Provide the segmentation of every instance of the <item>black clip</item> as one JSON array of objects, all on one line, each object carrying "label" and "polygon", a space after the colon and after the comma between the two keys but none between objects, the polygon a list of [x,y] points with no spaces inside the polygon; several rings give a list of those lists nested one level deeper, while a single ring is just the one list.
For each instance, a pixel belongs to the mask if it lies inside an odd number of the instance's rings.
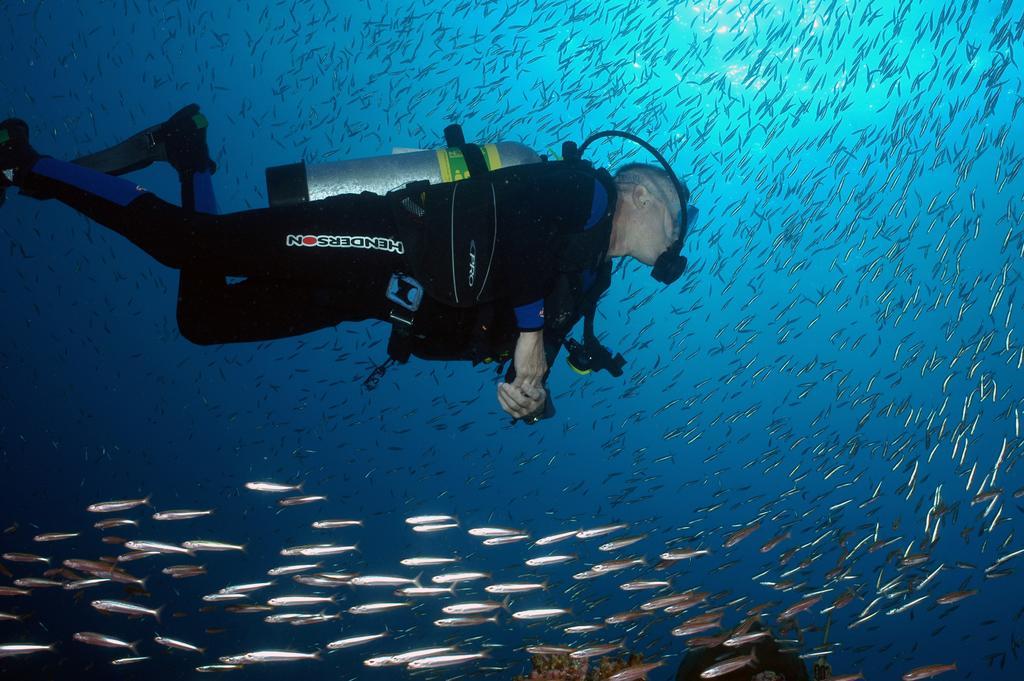
[{"label": "black clip", "polygon": [[[423,299],[423,287],[416,279],[401,273],[394,273],[390,279],[386,295],[387,299],[410,312],[417,311]],[[399,319],[407,324],[411,324],[411,320]],[[395,318],[394,312],[391,318]]]}]

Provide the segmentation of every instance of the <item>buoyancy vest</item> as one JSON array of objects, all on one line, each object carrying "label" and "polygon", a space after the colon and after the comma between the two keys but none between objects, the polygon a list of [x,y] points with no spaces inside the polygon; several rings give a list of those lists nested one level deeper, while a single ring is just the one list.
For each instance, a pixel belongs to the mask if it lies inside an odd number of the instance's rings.
[{"label": "buoyancy vest", "polygon": [[[423,286],[427,302],[409,331],[402,329],[400,343],[393,332],[388,354],[402,362],[410,354],[431,359],[468,359],[476,362],[510,353],[517,337],[513,307],[544,298],[545,338],[551,361],[564,337],[609,284],[610,264],[606,260],[616,199],[615,183],[608,172],[581,161],[550,161],[495,170],[457,182],[440,184],[414,183],[395,193],[396,221],[406,248],[409,271]],[[595,182],[600,182],[608,197],[605,211],[596,224],[584,231],[593,208]],[[598,275],[590,287],[585,289],[583,271],[594,270]]]},{"label": "buoyancy vest", "polygon": [[592,168],[588,162],[547,161],[493,170],[482,177],[432,185],[409,186],[396,197],[396,220],[400,238],[405,244],[410,272],[423,286],[425,293],[443,304],[455,307],[472,307],[501,300],[515,307],[545,297],[559,272],[596,268],[607,254],[614,201],[610,200],[604,218],[590,230],[582,231],[591,213],[595,180],[602,182],[611,200],[614,196],[614,182],[605,170]]}]

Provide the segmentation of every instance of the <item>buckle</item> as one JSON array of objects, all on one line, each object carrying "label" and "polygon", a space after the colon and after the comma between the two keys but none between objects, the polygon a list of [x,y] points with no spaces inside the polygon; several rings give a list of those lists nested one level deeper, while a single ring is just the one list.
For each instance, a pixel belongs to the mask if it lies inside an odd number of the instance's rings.
[{"label": "buckle", "polygon": [[389,313],[389,319],[393,322],[400,323],[408,327],[411,327],[413,323],[413,315],[401,315],[398,311],[393,309]]},{"label": "buckle", "polygon": [[[418,281],[407,275],[400,273],[394,273],[391,278],[388,285],[386,297],[392,302],[410,312],[417,311],[422,301],[423,295],[423,287]],[[392,311],[391,318],[411,325],[411,316],[408,321],[396,315],[396,311]]]}]

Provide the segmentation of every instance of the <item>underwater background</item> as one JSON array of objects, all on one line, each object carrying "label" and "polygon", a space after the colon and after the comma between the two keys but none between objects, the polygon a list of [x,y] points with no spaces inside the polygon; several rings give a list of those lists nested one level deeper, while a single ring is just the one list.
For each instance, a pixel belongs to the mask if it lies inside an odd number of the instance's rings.
[{"label": "underwater background", "polygon": [[[273,342],[201,347],[181,338],[174,319],[177,276],[115,234],[59,204],[10,195],[0,211],[0,366],[0,550],[48,556],[50,565],[4,561],[6,586],[72,559],[121,553],[103,534],[173,542],[202,538],[246,545],[246,551],[149,558],[124,567],[146,581],[146,595],[126,596],[120,584],[79,592],[42,588],[0,599],[0,611],[28,617],[0,623],[0,643],[56,644],[52,652],[0,659],[0,674],[11,679],[189,678],[221,656],[266,649],[322,651],[330,640],[389,629],[390,637],[313,661],[249,666],[232,674],[254,678],[405,678],[405,668],[368,669],[365,658],[434,644],[489,651],[488,660],[431,672],[437,678],[509,678],[529,671],[528,645],[624,641],[624,648],[667,663],[648,678],[670,679],[688,647],[671,629],[706,608],[724,607],[723,630],[738,626],[756,604],[773,630],[780,612],[817,592],[822,600],[796,616],[801,653],[825,650],[834,673],[892,680],[922,665],[957,663],[947,679],[1024,679],[1020,521],[1024,508],[1019,421],[1024,335],[1016,331],[1024,237],[1021,56],[1024,4],[1012,2],[414,2],[5,2],[0,10],[0,114],[26,119],[39,152],[68,160],[109,146],[196,101],[207,116],[221,212],[265,206],[267,166],[386,155],[393,147],[440,148],[444,126],[458,121],[471,141],[518,141],[549,155],[597,130],[620,129],[647,139],[670,160],[701,212],[684,248],[691,267],[666,290],[635,262],[618,268],[599,309],[598,334],[628,360],[623,377],[575,375],[560,357],[548,383],[558,416],[531,427],[515,425],[497,407],[495,366],[418,361],[392,368],[372,394],[360,383],[386,356],[387,325],[366,322]],[[338,620],[297,627],[206,606],[201,597],[231,584],[262,581],[288,546],[326,541],[358,545],[358,551],[324,559],[325,570],[416,577],[400,558],[458,555],[457,568],[489,572],[495,581],[549,581],[548,590],[516,596],[513,608],[567,608],[570,615],[527,623],[507,616],[475,628],[438,629],[441,600],[379,615],[348,615],[350,605],[391,598],[391,589],[306,589],[283,578],[267,595],[336,593]],[[524,542],[488,547],[465,530],[488,525],[523,529],[533,537],[615,523],[646,538],[614,554],[577,538],[550,548],[579,557],[567,564],[528,569],[522,561],[547,552]],[[679,615],[656,613],[578,637],[561,629],[631,611],[649,596],[619,589],[629,579],[669,579],[672,591],[708,591],[708,602]],[[140,526],[100,532],[88,504],[149,496],[152,505],[124,512]],[[293,484],[328,501],[288,508],[243,485],[261,479]],[[73,641],[84,630],[136,641],[145,662],[113,667],[121,653]],[[633,144],[602,140],[586,156],[602,167],[654,160]],[[94,598],[122,598],[164,609],[161,622],[98,613]],[[165,164],[131,175],[146,188],[177,203],[177,177]],[[642,556],[647,563],[584,581],[572,575],[603,560]],[[459,528],[416,534],[403,519],[418,514],[451,514]],[[212,516],[166,524],[151,520],[153,510],[216,509]],[[661,553],[685,547],[709,552],[655,571]],[[205,564],[206,575],[175,580],[160,570],[175,563]],[[362,527],[315,531],[309,524],[324,517],[361,519]],[[166,649],[152,641],[156,633],[202,646],[203,654]],[[33,542],[43,532],[80,532],[64,542]],[[757,525],[751,537],[726,548],[731,533]],[[463,601],[490,597],[467,582]],[[938,599],[959,590],[977,593],[948,604]],[[821,613],[847,593],[849,604]]]}]

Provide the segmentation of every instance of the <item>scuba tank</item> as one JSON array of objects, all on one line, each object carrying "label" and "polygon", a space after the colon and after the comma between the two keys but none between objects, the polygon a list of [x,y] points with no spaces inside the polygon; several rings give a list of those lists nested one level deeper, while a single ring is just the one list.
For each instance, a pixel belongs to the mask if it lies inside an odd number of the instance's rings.
[{"label": "scuba tank", "polygon": [[[313,201],[345,193],[357,194],[366,191],[383,196],[412,182],[425,180],[432,184],[446,183],[465,179],[471,176],[461,148],[449,147],[432,150],[416,150],[382,156],[315,164],[302,162],[266,168],[266,177],[269,206],[284,206]],[[528,147],[516,141],[479,145],[488,170],[541,162],[541,157]]]}]

